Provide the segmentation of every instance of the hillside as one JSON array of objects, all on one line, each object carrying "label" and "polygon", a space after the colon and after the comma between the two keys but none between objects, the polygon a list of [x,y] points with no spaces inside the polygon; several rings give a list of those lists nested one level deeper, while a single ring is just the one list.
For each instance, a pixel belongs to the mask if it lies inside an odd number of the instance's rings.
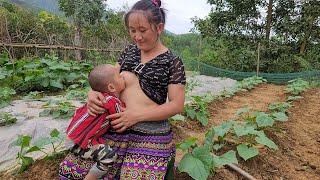
[{"label": "hillside", "polygon": [[8,1],[17,4],[21,6],[30,8],[36,10],[45,10],[55,14],[59,14],[63,13],[59,10],[59,6],[57,0],[10,0]]}]

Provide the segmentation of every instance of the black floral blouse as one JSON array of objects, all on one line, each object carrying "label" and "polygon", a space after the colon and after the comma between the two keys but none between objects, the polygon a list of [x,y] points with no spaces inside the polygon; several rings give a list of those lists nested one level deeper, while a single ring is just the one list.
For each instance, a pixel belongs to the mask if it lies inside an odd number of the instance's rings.
[{"label": "black floral blouse", "polygon": [[128,46],[120,56],[118,62],[121,67],[121,71],[129,71],[136,74],[139,79],[140,86],[145,94],[152,100],[158,104],[163,104],[166,102],[169,84],[181,84],[185,85],[186,81],[184,66],[181,59],[175,55],[169,50],[159,55],[146,63],[141,63],[141,51],[136,45],[132,44]]}]

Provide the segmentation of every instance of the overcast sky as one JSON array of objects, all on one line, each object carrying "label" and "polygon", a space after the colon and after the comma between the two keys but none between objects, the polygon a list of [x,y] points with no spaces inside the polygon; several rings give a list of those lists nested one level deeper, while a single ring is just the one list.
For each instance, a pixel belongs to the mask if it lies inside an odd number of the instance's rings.
[{"label": "overcast sky", "polygon": [[[166,29],[176,34],[179,34],[188,33],[193,26],[191,22],[191,18],[196,16],[202,18],[206,16],[207,16],[210,11],[211,8],[209,4],[207,4],[207,0],[162,0],[162,7],[164,7],[167,11],[167,18]],[[123,8],[126,5],[130,7],[138,0],[108,0],[107,2],[108,6],[112,9],[118,10]]]}]

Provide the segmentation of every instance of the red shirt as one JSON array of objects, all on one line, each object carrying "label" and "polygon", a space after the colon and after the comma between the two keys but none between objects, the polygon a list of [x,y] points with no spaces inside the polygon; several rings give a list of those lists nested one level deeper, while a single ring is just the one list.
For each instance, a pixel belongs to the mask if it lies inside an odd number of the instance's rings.
[{"label": "red shirt", "polygon": [[69,139],[73,140],[74,143],[79,145],[81,148],[85,149],[93,145],[105,143],[101,137],[110,127],[110,119],[106,119],[106,116],[116,113],[120,112],[120,106],[124,107],[124,103],[123,103],[116,97],[106,93],[104,94],[106,101],[103,106],[104,106],[106,112],[97,116],[92,116],[88,114],[88,110],[86,104],[76,110],[74,115],[67,129],[67,135]]}]

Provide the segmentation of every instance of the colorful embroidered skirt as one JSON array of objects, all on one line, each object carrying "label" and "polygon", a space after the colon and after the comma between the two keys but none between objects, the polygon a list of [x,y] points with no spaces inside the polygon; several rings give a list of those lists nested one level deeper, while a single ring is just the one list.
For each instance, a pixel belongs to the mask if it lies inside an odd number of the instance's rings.
[{"label": "colorful embroidered skirt", "polygon": [[[122,134],[112,133],[108,132],[105,136],[107,144],[117,150],[118,158],[104,179],[141,179],[152,180],[165,179],[169,161],[174,161],[175,147],[172,141],[173,136],[172,132],[153,134],[144,133],[131,130]],[[94,162],[85,161],[71,154],[70,153],[60,165],[59,176],[60,174],[60,179],[80,179],[85,177]]]}]

